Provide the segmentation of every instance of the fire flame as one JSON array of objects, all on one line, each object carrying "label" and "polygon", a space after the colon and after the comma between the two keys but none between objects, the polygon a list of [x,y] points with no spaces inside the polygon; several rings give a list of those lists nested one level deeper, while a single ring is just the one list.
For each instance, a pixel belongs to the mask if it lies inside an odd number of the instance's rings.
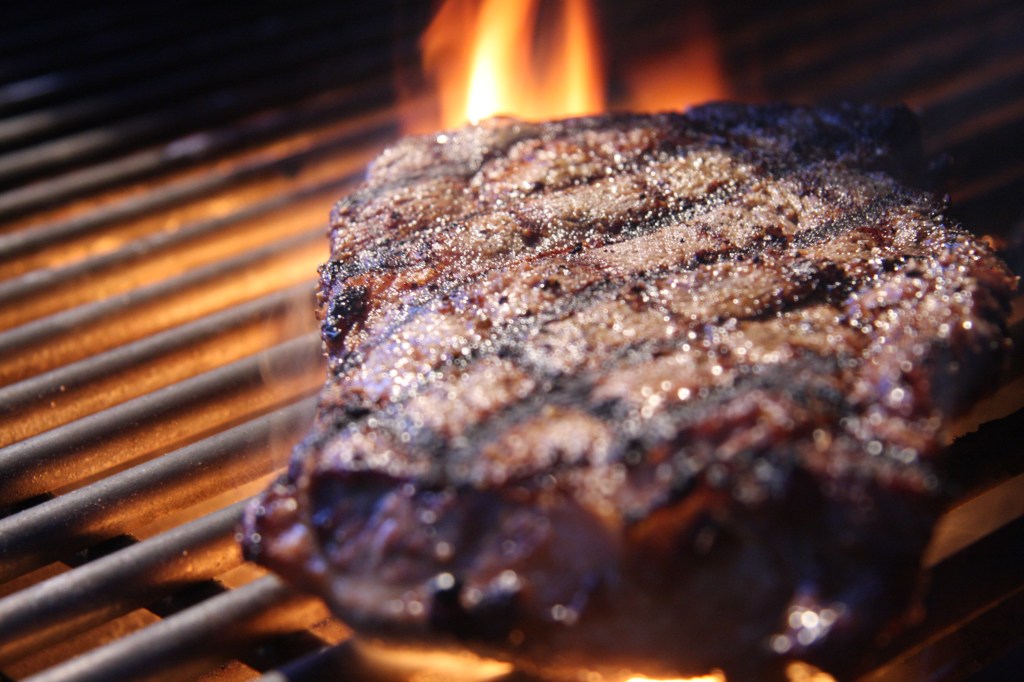
[{"label": "fire flame", "polygon": [[[786,668],[786,676],[789,682],[836,682],[832,676],[808,664],[800,662],[792,662]],[[707,675],[682,679],[654,679],[641,676],[631,677],[624,682],[727,682],[725,675],[719,671],[713,671]]]},{"label": "fire flame", "polygon": [[670,679],[658,679],[639,676],[629,678],[626,682],[726,682],[724,675],[714,672],[707,675],[697,677]]},{"label": "fire flame", "polygon": [[588,0],[566,0],[551,7],[559,16],[541,21],[541,0],[448,0],[431,23],[422,39],[425,69],[437,79],[443,126],[449,127],[499,114],[506,114],[534,120],[602,112],[605,108],[603,75],[594,16]]},{"label": "fire flame", "polygon": [[[533,121],[606,111],[605,91],[619,93],[611,108],[644,111],[679,110],[700,102],[729,97],[730,90],[723,70],[711,15],[705,3],[686,4],[660,24],[642,51],[613,55],[612,87],[605,76],[595,13],[589,0],[563,0],[555,3],[538,0],[446,0],[422,37],[423,67],[435,84],[442,126],[448,128],[502,113]],[[422,113],[405,116],[408,132],[424,132],[437,127],[437,119],[425,122]]]}]

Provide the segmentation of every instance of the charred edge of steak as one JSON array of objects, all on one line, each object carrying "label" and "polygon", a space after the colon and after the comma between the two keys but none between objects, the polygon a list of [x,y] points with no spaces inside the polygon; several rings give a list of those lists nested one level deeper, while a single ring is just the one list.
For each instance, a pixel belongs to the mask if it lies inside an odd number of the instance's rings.
[{"label": "charred edge of steak", "polygon": [[1005,315],[1016,281],[986,246],[946,218],[932,196],[916,188],[925,176],[915,118],[903,108],[709,105],[681,114],[594,117],[538,124],[501,120],[397,143],[374,163],[362,188],[338,204],[332,216],[332,259],[320,269],[319,316],[331,365],[313,432],[296,450],[287,475],[250,508],[245,518],[245,554],[320,595],[359,633],[423,644],[455,641],[545,672],[596,666],[658,674],[696,674],[720,666],[734,679],[767,679],[795,656],[841,672],[908,608],[924,546],[942,502],[942,420],[965,409],[990,384],[1006,350]]}]

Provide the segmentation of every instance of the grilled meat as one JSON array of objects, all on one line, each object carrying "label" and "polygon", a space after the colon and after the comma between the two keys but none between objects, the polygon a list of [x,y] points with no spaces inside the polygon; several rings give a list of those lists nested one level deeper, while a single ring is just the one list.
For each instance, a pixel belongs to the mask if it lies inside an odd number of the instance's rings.
[{"label": "grilled meat", "polygon": [[396,144],[373,163],[364,186],[336,206],[330,236],[332,259],[321,268],[320,316],[330,367],[313,433],[296,449],[288,474],[251,507],[245,521],[246,553],[302,587],[317,592],[358,632],[387,640],[438,645],[452,642],[546,672],[598,667],[684,675],[721,667],[734,679],[767,679],[794,657],[842,670],[906,609],[942,495],[943,419],[964,409],[993,378],[1005,349],[1005,315],[1015,279],[987,247],[948,219],[932,195],[917,189],[923,169],[914,117],[904,109],[710,105],[683,114],[606,116],[535,124],[505,118]]}]

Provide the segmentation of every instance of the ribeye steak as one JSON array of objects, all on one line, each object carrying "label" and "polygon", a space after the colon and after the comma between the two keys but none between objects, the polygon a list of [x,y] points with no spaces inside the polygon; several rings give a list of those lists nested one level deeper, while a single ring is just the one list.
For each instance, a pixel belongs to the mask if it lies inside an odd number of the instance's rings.
[{"label": "ribeye steak", "polygon": [[378,157],[361,188],[340,202],[331,217],[331,260],[322,267],[318,310],[330,366],[314,429],[296,450],[288,473],[251,507],[245,520],[246,554],[325,599],[345,622],[369,637],[433,646],[456,644],[549,673],[597,667],[679,675],[723,668],[733,680],[771,678],[793,657],[843,672],[912,600],[921,555],[941,507],[943,426],[991,383],[1006,350],[1005,318],[1015,279],[987,246],[944,215],[944,206],[921,187],[924,173],[915,119],[908,111],[867,106],[807,107],[713,104],[681,114],[603,116],[542,123],[497,119],[436,135],[403,139]]}]

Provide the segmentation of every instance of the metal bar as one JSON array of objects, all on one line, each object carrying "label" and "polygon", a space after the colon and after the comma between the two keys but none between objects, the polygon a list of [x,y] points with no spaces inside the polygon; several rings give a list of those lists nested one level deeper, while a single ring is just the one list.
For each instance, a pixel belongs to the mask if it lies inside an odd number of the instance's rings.
[{"label": "metal bar", "polygon": [[993,152],[999,146],[992,144],[977,145],[978,140],[984,136],[1002,139],[1013,145],[1015,153],[998,155],[1011,157],[1007,160],[1016,161],[1020,160],[1019,149],[1024,146],[1019,133],[1024,124],[1024,98],[1017,97],[1006,101],[991,101],[985,111],[964,116],[950,129],[935,134],[933,142],[936,146],[957,152],[957,158],[962,158],[972,151],[971,157],[982,157],[987,161],[995,156]]},{"label": "metal bar", "polygon": [[[393,66],[389,59],[383,59],[374,51],[361,49],[367,42],[388,37],[387,26],[369,28],[354,23],[339,30],[340,35],[331,34],[297,42],[281,51],[251,53],[245,60],[214,65],[206,69],[171,78],[184,81],[176,84],[178,88],[194,87],[213,90],[174,100],[167,107],[109,125],[72,134],[7,153],[0,158],[0,186],[18,185],[41,174],[99,158],[150,140],[169,137],[187,128],[249,112],[254,108],[280,102],[336,83],[339,70],[343,70],[347,77],[362,77],[375,72],[390,71]],[[344,53],[337,53],[340,44],[348,48]],[[287,78],[276,77],[287,73]]]},{"label": "metal bar", "polygon": [[275,577],[268,576],[230,592],[217,596],[103,647],[86,652],[71,660],[26,679],[25,682],[107,682],[111,680],[174,679],[212,667],[242,649],[254,646],[270,637],[300,630],[327,617],[326,609],[314,598],[298,595]]},{"label": "metal bar", "polygon": [[[408,676],[386,674],[377,666],[372,665],[360,652],[351,639],[332,647],[327,647],[290,662],[275,670],[269,671],[259,678],[257,682],[298,682],[330,679],[334,682],[408,682]],[[532,678],[528,677],[524,674],[518,674],[505,682],[532,682]],[[493,682],[503,682],[499,679]]]},{"label": "metal bar", "polygon": [[[1007,18],[994,20],[992,33],[981,39],[972,41],[970,31],[958,35],[950,31],[948,42],[937,41],[923,44],[918,50],[909,49],[889,61],[900,64],[899,68],[884,69],[880,73],[869,68],[854,69],[854,74],[831,77],[817,93],[834,93],[853,100],[896,101],[914,102],[914,90],[941,87],[947,79],[956,78],[962,73],[987,66],[986,61],[970,57],[984,49],[987,60],[998,63],[1009,61],[1018,56],[1022,48],[1017,42],[1017,36],[1024,27],[1023,17]],[[970,103],[972,113],[987,106],[982,104],[965,89],[962,94]],[[1015,92],[1012,82],[1007,82],[1007,92],[999,94],[1010,99]],[[1018,33],[1013,33],[1014,24]],[[931,112],[926,110],[926,119]],[[960,49],[949,49],[959,45]]]},{"label": "metal bar", "polygon": [[[437,680],[464,682],[550,682],[551,678],[545,676],[539,671],[533,674],[515,668],[511,663],[480,657],[455,647],[417,650],[412,648],[374,646],[374,642],[349,638],[333,646],[324,647],[290,661],[258,678],[258,682],[316,682],[322,680],[332,680],[336,682],[412,682]],[[610,680],[605,676],[590,676],[582,669],[577,679],[582,680]],[[790,677],[790,682],[825,682],[819,679]],[[624,670],[610,679],[624,680],[626,675]],[[682,680],[667,680],[664,682],[685,682]],[[708,678],[686,678],[695,681]]]},{"label": "metal bar", "polygon": [[[1020,162],[971,180],[953,189],[952,196],[954,213],[969,205],[988,204],[985,208],[1000,209],[1012,215],[1008,216],[1013,219],[1019,218],[1019,211],[1015,206],[1009,205],[1011,201],[1022,194],[1019,190],[1024,187],[1024,162]],[[985,226],[986,233],[992,228],[1002,225],[1009,226],[1010,220],[995,221],[995,225],[987,221],[968,224]],[[1013,194],[1012,198],[1003,199],[999,195],[1003,193]]]},{"label": "metal bar", "polygon": [[133,467],[89,485],[0,520],[0,580],[10,579],[100,541],[134,529],[174,510],[184,508],[275,470],[282,448],[290,446],[308,426],[315,407],[315,398],[308,398],[297,403],[156,459]]},{"label": "metal bar", "polygon": [[[267,199],[249,204],[225,216],[196,221],[181,229],[148,235],[131,241],[119,249],[66,265],[28,273],[19,277],[0,282],[0,306],[20,304],[25,307],[28,299],[40,296],[55,299],[55,310],[66,309],[69,305],[80,304],[98,296],[109,296],[108,286],[90,297],[85,288],[90,280],[106,272],[113,272],[125,280],[123,269],[150,259],[157,255],[165,255],[196,241],[224,231],[245,221],[249,221],[316,196],[331,192],[336,197],[347,187],[353,186],[361,178],[363,163],[358,163],[359,171],[311,184],[297,184],[289,192],[273,195]],[[74,293],[72,301],[60,296],[62,291]],[[315,150],[318,156],[324,150]],[[248,248],[258,245],[255,241]],[[127,281],[124,288],[132,283]]]},{"label": "metal bar", "polygon": [[774,74],[780,80],[812,75],[820,69],[829,72],[835,67],[869,57],[881,57],[883,53],[911,44],[942,42],[945,37],[943,33],[982,21],[1000,13],[1014,4],[1014,0],[985,0],[966,4],[956,0],[940,0],[933,3],[913,5],[890,3],[873,12],[860,11],[852,20],[834,26],[832,31],[805,33],[800,43],[787,50],[780,50],[765,55],[764,70]]},{"label": "metal bar", "polygon": [[772,5],[757,3],[750,3],[750,12],[745,21],[732,23],[727,31],[722,32],[723,47],[728,51],[742,54],[745,47],[779,49],[795,36],[806,36],[826,34],[840,27],[848,26],[866,13],[876,17],[887,8],[893,6],[891,0],[863,0],[862,2],[846,3],[829,3],[809,2],[801,5],[794,3],[783,11]]},{"label": "metal bar", "polygon": [[[323,227],[144,287],[28,322],[0,334],[0,383],[10,383],[84,357],[255,298],[304,280],[323,256],[316,256],[323,248]],[[243,273],[260,272],[283,259],[309,253],[296,262],[295,272],[277,271],[273,278],[242,278]],[[160,304],[161,315],[139,316],[139,312]],[[189,294],[203,293],[202,300],[190,301]],[[218,282],[228,289],[218,292]],[[211,297],[215,291],[222,295]]]},{"label": "metal bar", "polygon": [[1019,68],[1013,73],[1007,74],[996,81],[976,83],[969,87],[965,86],[961,96],[947,98],[940,102],[933,102],[921,115],[928,145],[938,149],[948,149],[965,142],[971,142],[980,133],[1010,124],[1023,118],[1020,93],[1024,92],[1024,59]]},{"label": "metal bar", "polygon": [[12,660],[149,603],[185,586],[209,579],[241,563],[242,559],[233,531],[248,501],[241,501],[223,509],[39,583],[0,600],[0,663]]},{"label": "metal bar", "polygon": [[[356,109],[381,104],[391,92],[391,86],[373,82],[360,86],[329,90],[304,103],[266,112],[222,128],[189,133],[167,143],[0,193],[0,216],[14,217],[109,185],[123,185],[133,180],[163,172],[292,130],[302,129],[333,117],[352,116]],[[184,200],[204,196],[216,190],[236,184],[247,177],[215,169],[199,178],[185,180],[165,188],[131,197],[110,207],[102,207],[85,216],[62,221],[59,228],[51,227],[27,230],[0,237],[0,253],[15,255],[46,239],[46,235],[62,235],[79,234],[105,222],[125,219],[168,207]],[[344,137],[362,133],[374,137],[395,130],[394,114],[384,117],[379,111],[357,121],[368,126],[363,132],[354,124],[333,141],[340,145]],[[286,159],[275,159],[242,171],[251,175],[273,171]]]},{"label": "metal bar", "polygon": [[222,333],[253,319],[264,319],[280,309],[292,307],[304,299],[312,299],[314,282],[310,281],[262,297],[229,309],[200,318],[192,322],[88,358],[18,383],[0,389],[0,413],[12,411],[15,407],[59,391],[61,386],[71,388],[131,366],[135,366],[186,345],[194,344],[204,338]]},{"label": "metal bar", "polygon": [[[0,113],[7,113],[12,104],[25,105],[41,99],[49,100],[87,93],[89,96],[74,97],[66,104],[52,104],[46,109],[8,117],[0,123],[0,143],[6,144],[17,138],[40,131],[57,130],[84,116],[101,115],[107,106],[107,116],[150,99],[158,93],[176,92],[183,72],[199,70],[208,61],[224,58],[225,54],[272,48],[313,32],[326,30],[337,24],[339,19],[352,19],[354,8],[346,8],[344,13],[333,7],[309,7],[267,16],[253,15],[248,17],[234,8],[210,5],[200,10],[203,26],[199,32],[177,13],[178,19],[131,27],[132,41],[136,46],[145,45],[146,49],[132,54],[132,60],[119,55],[74,63],[64,58],[58,61],[58,70],[36,74],[21,80],[8,80],[0,89]],[[157,75],[161,77],[130,87],[125,86],[147,76]],[[141,33],[146,42],[139,42],[134,32]],[[99,90],[105,90],[103,98],[92,96]]]},{"label": "metal bar", "polygon": [[[907,36],[895,41],[882,41],[876,50],[869,45],[853,46],[847,54],[829,54],[827,59],[797,65],[791,70],[773,72],[768,87],[779,94],[800,92],[805,97],[843,96],[848,91],[855,95],[851,84],[870,84],[883,77],[888,91],[901,91],[911,85],[919,85],[923,73],[938,79],[966,55],[989,49],[998,41],[1011,41],[1020,32],[1021,14],[1011,5],[1001,13],[1002,7],[975,9],[973,5],[964,5],[966,16],[944,19],[948,24],[938,23],[929,31],[916,31],[913,37]],[[873,94],[879,91],[868,88]]]},{"label": "metal bar", "polygon": [[999,235],[1009,240],[1012,248],[1003,256],[1016,272],[1024,271],[1024,251],[1018,241],[1020,235],[1019,228],[1021,215],[1019,199],[1024,193],[1024,165],[1020,165],[1006,170],[1006,174],[996,177],[978,185],[968,184],[953,192],[954,205],[951,212],[966,224],[972,226],[984,226],[986,233]]},{"label": "metal bar", "polygon": [[[198,436],[213,426],[309,393],[322,382],[319,338],[311,334],[283,343],[267,352],[234,362],[0,449],[0,507],[66,486],[140,457],[158,448],[173,445],[182,437],[180,420],[200,421],[188,432]],[[168,434],[147,439],[139,437],[138,432],[151,426],[161,420]],[[197,411],[203,407],[211,411],[216,403],[217,409],[206,414]],[[109,447],[113,440],[119,446]]]},{"label": "metal bar", "polygon": [[900,635],[866,662],[866,669],[859,682],[876,682],[918,679],[936,679],[941,672],[943,679],[963,679],[975,672],[972,668],[992,661],[1008,649],[1019,636],[1021,608],[1024,604],[1024,588],[1020,584],[1020,568],[1024,563],[1024,519],[1018,519],[937,565],[930,573],[929,586],[924,605],[928,618]]},{"label": "metal bar", "polygon": [[1024,516],[1024,475],[1018,475],[969,500],[964,501],[941,517],[936,525],[933,536],[922,563],[930,568],[1002,527]]},{"label": "metal bar", "polygon": [[[312,281],[277,292],[166,331],[59,368],[0,389],[0,446],[7,445],[106,408],[214,368],[213,363],[223,365],[282,341],[300,331],[314,331]],[[265,331],[248,343],[246,329],[254,325]],[[303,325],[295,319],[297,310],[305,312]],[[216,354],[205,349],[210,343],[218,343]],[[184,353],[188,354],[179,361],[175,359]],[[0,449],[0,460],[7,456]]]},{"label": "metal bar", "polygon": [[911,92],[903,93],[906,98],[912,105],[925,111],[931,116],[946,111],[950,104],[954,105],[970,101],[977,107],[976,92],[997,88],[1003,83],[1012,82],[1024,72],[1024,52],[1004,60],[981,60],[966,66],[962,72],[946,74],[940,83],[923,87],[914,87]]},{"label": "metal bar", "polygon": [[292,175],[299,169],[339,156],[355,158],[354,170],[313,183],[300,177],[285,191],[243,207],[227,215],[197,221],[172,232],[161,232],[135,240],[119,252],[111,252],[88,260],[91,264],[34,273],[19,285],[15,279],[0,283],[0,296],[15,295],[47,279],[54,283],[74,276],[78,268],[84,271],[106,267],[108,258],[122,262],[133,259],[147,252],[196,238],[297,202],[328,190],[338,191],[360,179],[365,163],[394,131],[391,112],[385,111],[359,117],[358,125],[332,126],[321,136],[309,131],[310,140],[300,147],[269,157],[262,155],[204,174],[198,178],[178,182],[146,192],[141,198],[129,198],[78,218],[34,226],[29,229],[0,236],[0,260],[10,262],[47,248],[66,247],[69,241],[99,230],[103,227],[141,217],[157,208],[163,208],[268,177]]},{"label": "metal bar", "polygon": [[[1024,117],[985,130],[975,129],[973,136],[945,150],[955,161],[952,171],[956,184],[952,192],[955,199],[959,199],[961,189],[976,193],[980,189],[975,183],[988,178],[988,185],[980,202],[978,196],[971,197],[969,202],[953,207],[959,215],[972,216],[969,226],[982,229],[989,233],[1002,234],[1013,248],[1019,249],[1021,216],[1020,192],[1024,187],[1019,175],[1020,160],[1024,151]],[[1020,263],[1015,261],[1014,266],[1018,267]]]}]

